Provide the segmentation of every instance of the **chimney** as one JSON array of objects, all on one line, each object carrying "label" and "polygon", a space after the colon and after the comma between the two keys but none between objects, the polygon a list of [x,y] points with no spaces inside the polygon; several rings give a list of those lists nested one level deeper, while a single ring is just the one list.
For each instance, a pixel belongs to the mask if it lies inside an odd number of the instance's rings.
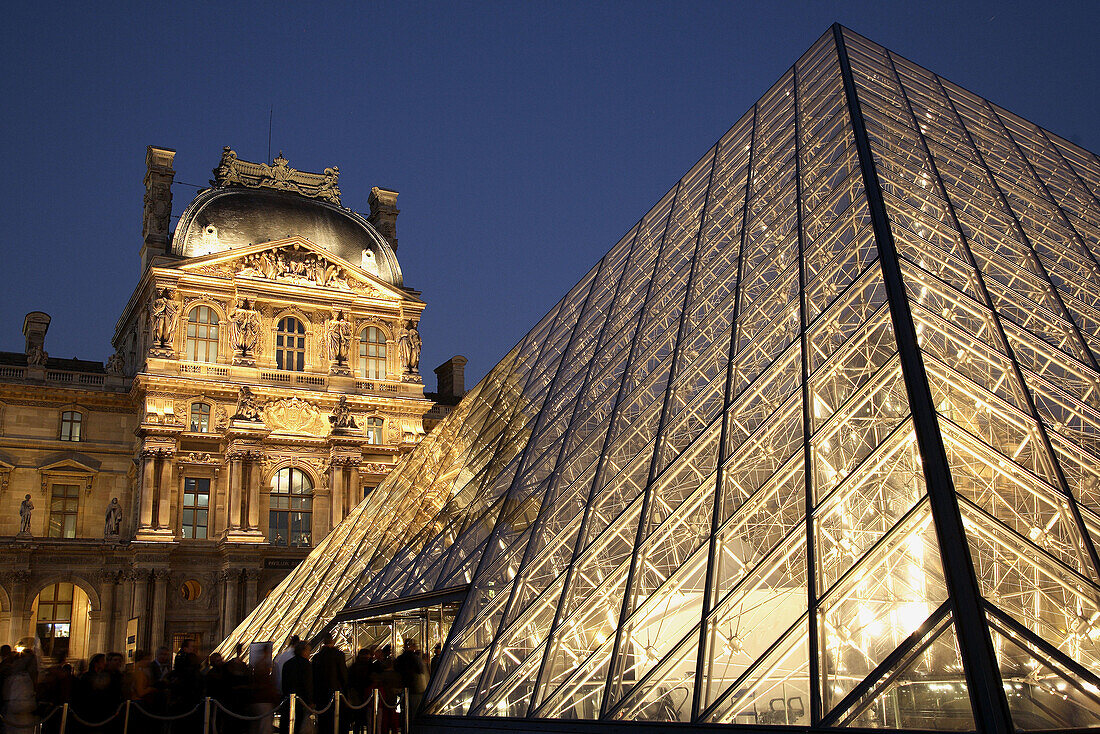
[{"label": "chimney", "polygon": [[33,349],[37,348],[44,353],[44,340],[51,318],[47,313],[35,311],[27,314],[24,320],[22,331],[25,337],[25,353],[30,355]]},{"label": "chimney", "polygon": [[172,198],[171,187],[175,172],[173,168],[174,150],[152,146],[147,146],[144,202],[142,231],[143,243],[140,254],[143,273],[151,265],[154,258],[168,254],[170,235],[170,220],[172,209]]},{"label": "chimney", "polygon": [[437,385],[438,401],[445,403],[457,403],[466,393],[464,382],[464,368],[468,360],[461,355],[457,355],[433,370],[437,376]]},{"label": "chimney", "polygon": [[398,239],[396,235],[396,219],[399,212],[396,206],[397,192],[376,187],[372,187],[368,201],[370,209],[368,220],[388,242],[395,253],[398,247]]}]

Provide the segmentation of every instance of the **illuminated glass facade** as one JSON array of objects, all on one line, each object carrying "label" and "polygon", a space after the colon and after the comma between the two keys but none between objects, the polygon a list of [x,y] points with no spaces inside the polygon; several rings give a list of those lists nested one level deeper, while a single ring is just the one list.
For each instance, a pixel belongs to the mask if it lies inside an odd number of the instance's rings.
[{"label": "illuminated glass facade", "polygon": [[383,617],[422,608],[446,643],[424,703],[435,717],[491,717],[998,731],[1100,727],[1100,333],[1100,162],[1097,157],[838,26],[828,31],[584,277],[423,442],[223,644],[335,630],[349,648],[380,638]]}]

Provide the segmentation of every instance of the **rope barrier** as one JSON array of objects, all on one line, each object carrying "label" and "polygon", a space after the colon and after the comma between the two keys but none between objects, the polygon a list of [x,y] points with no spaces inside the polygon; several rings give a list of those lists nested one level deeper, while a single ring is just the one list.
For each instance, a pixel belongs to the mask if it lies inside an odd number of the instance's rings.
[{"label": "rope barrier", "polygon": [[[81,726],[93,729],[101,728],[116,720],[124,710],[126,718],[123,731],[129,730],[133,724],[130,709],[134,709],[149,719],[162,722],[173,722],[195,716],[205,706],[204,729],[216,718],[215,708],[227,716],[241,721],[254,722],[275,717],[287,704],[291,703],[288,719],[291,724],[295,721],[298,705],[306,715],[320,716],[335,708],[337,716],[371,709],[374,726],[379,726],[380,708],[407,714],[408,688],[393,692],[393,705],[387,702],[385,693],[380,689],[374,688],[369,693],[369,699],[358,705],[352,704],[344,693],[338,690],[323,708],[315,709],[293,694],[274,705],[267,712],[254,715],[243,714],[233,711],[216,699],[207,697],[200,701],[190,710],[174,715],[158,715],[147,710],[136,700],[128,700],[121,703],[113,714],[99,722],[92,722],[82,719],[68,703],[52,708],[34,723],[38,729],[56,716],[60,716],[60,732],[66,732],[69,718]],[[5,722],[0,715],[0,724]],[[407,731],[407,724],[403,728]]]},{"label": "rope barrier", "polygon": [[339,694],[343,701],[342,706],[346,707],[350,710],[358,711],[366,709],[367,707],[371,705],[372,701],[365,701],[359,705],[352,704],[348,698],[340,692]]},{"label": "rope barrier", "polygon": [[229,709],[216,699],[210,698],[213,705],[228,715],[240,720],[249,721],[258,721],[270,716],[277,712],[282,704],[282,702],[276,705],[268,712],[254,716],[239,714]]},{"label": "rope barrier", "polygon": [[120,704],[114,713],[101,722],[95,723],[89,722],[84,720],[77,714],[75,710],[70,709],[70,715],[75,721],[84,726],[92,728],[98,728],[104,726],[116,718],[123,709],[124,704]]},{"label": "rope barrier", "polygon": [[298,702],[300,706],[311,713],[318,716],[327,712],[331,708],[332,708],[335,697],[332,698],[324,708],[318,710],[313,708],[299,699]]},{"label": "rope barrier", "polygon": [[195,707],[188,711],[177,715],[157,715],[145,710],[138,701],[133,701],[132,705],[144,715],[152,719],[160,721],[177,721],[195,714],[204,703],[201,701],[195,705]]}]

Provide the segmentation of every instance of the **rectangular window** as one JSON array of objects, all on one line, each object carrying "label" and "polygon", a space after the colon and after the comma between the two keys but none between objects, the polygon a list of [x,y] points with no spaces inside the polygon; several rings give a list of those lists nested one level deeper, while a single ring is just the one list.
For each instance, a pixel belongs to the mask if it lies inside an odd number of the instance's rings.
[{"label": "rectangular window", "polygon": [[52,538],[75,538],[76,534],[79,505],[79,489],[78,485],[54,484],[51,487],[51,495],[48,536]]},{"label": "rectangular window", "polygon": [[375,445],[379,445],[383,443],[383,430],[384,422],[382,418],[367,418],[365,422],[365,430],[368,444]]},{"label": "rectangular window", "polygon": [[376,485],[363,485],[363,499],[367,498],[376,488]]},{"label": "rectangular window", "polygon": [[206,539],[208,535],[208,521],[210,490],[210,478],[195,478],[187,477],[184,481],[184,498],[181,523],[182,537],[193,539]]},{"label": "rectangular window", "polygon": [[67,441],[77,442],[81,441],[82,413],[75,411],[64,411],[61,416],[61,421],[60,440]]}]

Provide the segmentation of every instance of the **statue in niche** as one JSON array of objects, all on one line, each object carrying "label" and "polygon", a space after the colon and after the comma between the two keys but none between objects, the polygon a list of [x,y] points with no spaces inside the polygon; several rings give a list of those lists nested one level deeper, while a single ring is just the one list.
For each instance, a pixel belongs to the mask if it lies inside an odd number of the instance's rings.
[{"label": "statue in niche", "polygon": [[168,289],[162,289],[154,300],[150,310],[152,338],[154,347],[164,349],[171,349],[172,335],[176,309],[171,299],[171,295]]},{"label": "statue in niche", "polygon": [[241,386],[239,390],[239,394],[235,413],[231,417],[232,420],[239,420],[253,422],[262,422],[261,412],[256,399],[251,390],[248,386]]},{"label": "statue in niche", "polygon": [[400,332],[397,340],[399,353],[405,375],[417,375],[422,342],[414,321],[408,320]]},{"label": "statue in niche", "polygon": [[117,498],[112,498],[106,510],[104,524],[104,539],[118,538],[120,535],[120,527],[122,519],[122,509]]},{"label": "statue in niche", "polygon": [[347,404],[347,399],[345,395],[341,395],[338,403],[329,417],[329,420],[333,429],[357,429],[357,425]]},{"label": "statue in niche", "polygon": [[28,365],[32,366],[45,367],[48,357],[48,353],[39,345],[32,345],[27,353],[27,359]]},{"label": "statue in niche", "polygon": [[351,339],[351,327],[348,321],[344,319],[343,311],[338,311],[329,328],[329,355],[335,367],[346,367],[348,360],[348,355]]},{"label": "statue in niche", "polygon": [[31,536],[30,529],[32,513],[35,508],[30,494],[26,494],[24,499],[21,504],[19,509],[20,519],[20,536]]},{"label": "statue in niche", "polygon": [[111,376],[124,376],[125,361],[121,348],[109,357],[105,365],[107,374]]},{"label": "statue in niche", "polygon": [[233,345],[239,357],[249,359],[253,357],[258,344],[259,328],[258,313],[252,309],[248,300],[244,299],[241,304],[235,310],[232,318],[233,332]]}]

